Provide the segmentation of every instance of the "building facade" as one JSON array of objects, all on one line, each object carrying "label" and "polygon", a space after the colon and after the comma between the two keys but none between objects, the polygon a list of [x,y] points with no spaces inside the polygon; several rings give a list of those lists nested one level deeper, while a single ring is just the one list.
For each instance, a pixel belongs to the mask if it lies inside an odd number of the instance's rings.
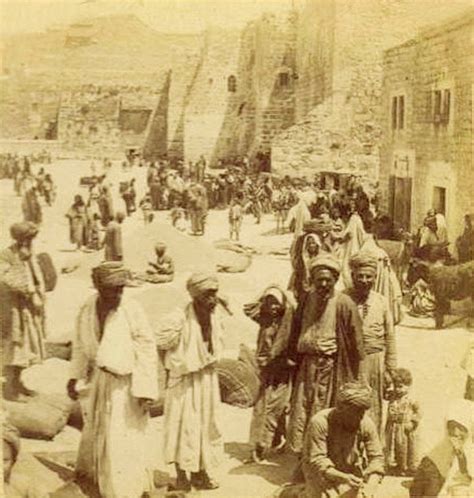
[{"label": "building facade", "polygon": [[473,44],[474,12],[471,11],[421,31],[413,40],[386,51],[384,57],[384,75],[382,91],[383,125],[383,138],[381,149],[380,183],[384,208],[390,213],[399,228],[414,230],[421,225],[428,210],[433,209],[445,215],[451,242],[462,231],[463,215],[474,212],[473,193],[474,186],[472,121],[473,113],[473,77],[474,73]]}]

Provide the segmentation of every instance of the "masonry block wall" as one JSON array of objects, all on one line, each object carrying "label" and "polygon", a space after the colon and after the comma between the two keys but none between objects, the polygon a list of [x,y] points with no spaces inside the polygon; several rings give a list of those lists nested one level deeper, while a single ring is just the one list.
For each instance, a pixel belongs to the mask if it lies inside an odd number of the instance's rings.
[{"label": "masonry block wall", "polygon": [[[394,95],[405,95],[406,120],[403,132],[394,130],[390,118],[384,121],[384,137],[381,153],[381,182],[384,204],[388,211],[390,204],[389,178],[405,176],[412,182],[410,228],[415,229],[421,225],[428,209],[444,207],[451,242],[462,231],[463,215],[474,212],[472,193],[474,185],[474,173],[472,165],[472,141],[473,85],[474,63],[472,59],[474,15],[471,11],[424,30],[415,38],[406,44],[386,51],[384,61],[384,79],[382,105],[389,116]],[[407,156],[410,163],[405,171],[400,171],[399,163],[402,156]]]},{"label": "masonry block wall", "polygon": [[[411,0],[362,0],[354,3],[343,0],[309,0],[299,6],[300,28],[298,32],[297,47],[311,47],[309,56],[305,49],[297,51],[297,65],[305,75],[305,68],[311,68],[311,73],[319,75],[317,79],[299,78],[296,96],[296,107],[299,120],[296,125],[283,132],[274,140],[272,150],[272,168],[282,171],[288,169],[295,174],[305,170],[332,169],[345,169],[376,176],[380,167],[379,149],[381,145],[383,112],[381,106],[381,93],[383,74],[383,50],[410,39],[420,26],[446,17],[450,12],[465,9],[471,2],[460,0],[449,2],[436,1],[420,15],[419,3]],[[317,107],[304,116],[312,100]],[[322,87],[319,92],[312,89],[312,84]],[[308,23],[307,19],[317,19]]]}]

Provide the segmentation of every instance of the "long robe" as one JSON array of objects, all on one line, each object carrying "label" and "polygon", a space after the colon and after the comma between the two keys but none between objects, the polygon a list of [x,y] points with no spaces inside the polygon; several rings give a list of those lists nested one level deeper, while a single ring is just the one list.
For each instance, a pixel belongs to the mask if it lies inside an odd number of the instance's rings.
[{"label": "long robe", "polygon": [[85,206],[73,205],[68,212],[67,215],[70,225],[70,243],[75,244],[80,248],[86,244],[87,213]]},{"label": "long robe", "polygon": [[44,341],[46,336],[45,325],[45,310],[44,305],[40,308],[34,307],[32,300],[35,293],[37,294],[36,298],[44,302],[44,295],[45,289],[43,277],[35,255],[30,260],[31,266],[20,258],[17,246],[13,245],[0,253],[0,325],[2,344],[2,357],[3,365],[15,366],[25,368],[37,363],[41,363],[45,356],[45,350]]},{"label": "long robe", "polygon": [[350,238],[341,246],[342,260],[342,272],[341,274],[343,282],[346,288],[352,286],[351,271],[349,263],[352,256],[359,252],[364,242],[365,236],[365,232],[361,218],[357,213],[353,213],[350,218],[346,227],[341,236],[350,235]]},{"label": "long robe", "polygon": [[99,325],[97,313],[97,295],[90,296],[80,310],[76,323],[71,366],[71,377],[85,382],[90,391],[88,397],[83,400],[83,413],[85,421],[76,466],[77,480],[90,484],[105,498],[140,498],[143,492],[150,490],[149,471],[151,462],[147,461],[146,448],[153,443],[146,438],[148,416],[139,405],[138,398],[158,399],[157,353],[153,335],[140,304],[123,296],[120,306],[108,315],[105,322],[102,336],[99,340]]},{"label": "long robe", "polygon": [[347,295],[353,299],[358,309],[363,325],[363,332],[365,356],[362,369],[366,379],[372,390],[372,399],[369,415],[375,424],[380,438],[383,438],[383,406],[384,376],[385,370],[392,371],[397,367],[395,337],[393,321],[386,298],[375,291],[371,291],[366,302],[362,304],[357,304],[355,291],[353,288],[346,291]]},{"label": "long robe", "polygon": [[377,245],[372,235],[368,235],[360,251],[366,251],[377,258],[377,272],[374,287],[374,291],[380,293],[388,300],[394,324],[397,325],[401,320],[401,306],[403,297],[400,284],[394,270],[392,269],[390,259],[386,251]]},{"label": "long robe", "polygon": [[288,344],[293,316],[293,307],[286,301],[282,303],[285,309],[283,316],[277,321],[267,325],[259,314],[252,318],[260,325],[257,343],[256,357],[261,359],[265,357],[266,365],[260,369],[261,388],[253,410],[250,431],[250,443],[254,445],[258,444],[266,448],[270,448],[275,438],[285,428],[285,408],[289,400],[289,391],[290,371],[287,364]]},{"label": "long robe", "polygon": [[[218,309],[213,313],[211,319],[211,332],[212,354],[209,348],[209,344],[205,342],[192,303],[189,303],[183,311],[178,311],[169,318],[160,331],[162,337],[173,335],[176,340],[171,348],[165,352],[165,367],[168,372],[168,379],[165,397],[164,414],[164,452],[166,463],[177,463],[182,470],[196,472],[213,468],[220,462],[223,452],[223,443],[221,425],[218,416],[220,397],[218,378],[214,365],[219,358],[222,350],[222,326]],[[158,346],[163,343],[158,339]]]},{"label": "long robe", "polygon": [[[296,346],[298,370],[295,377],[291,401],[291,410],[287,437],[289,445],[293,452],[300,453],[303,445],[303,439],[307,424],[313,415],[320,410],[334,406],[337,389],[344,383],[358,378],[360,365],[364,357],[364,348],[362,332],[362,324],[357,309],[352,301],[347,295],[336,293],[329,299],[325,309],[320,317],[316,320],[317,296],[313,291],[308,296],[297,312],[290,342],[290,348]],[[320,340],[327,343],[333,342],[331,351],[327,354],[317,351]]]}]

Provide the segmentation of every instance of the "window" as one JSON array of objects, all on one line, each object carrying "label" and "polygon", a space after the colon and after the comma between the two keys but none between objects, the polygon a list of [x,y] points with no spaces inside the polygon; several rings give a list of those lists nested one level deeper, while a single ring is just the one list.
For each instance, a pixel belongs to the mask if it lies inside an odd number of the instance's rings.
[{"label": "window", "polygon": [[450,119],[450,111],[451,97],[451,93],[449,89],[445,89],[443,92],[442,107],[441,118],[441,122],[444,124],[448,124]]},{"label": "window", "polygon": [[227,85],[228,91],[228,92],[235,93],[236,91],[236,77],[233,75],[232,75],[228,77]]},{"label": "window", "polygon": [[433,209],[438,213],[442,213],[440,214],[446,215],[446,188],[440,187],[434,187],[433,192]]},{"label": "window", "polygon": [[279,87],[288,87],[289,85],[289,74],[286,72],[280,72],[278,76],[278,81]]},{"label": "window", "polygon": [[404,129],[405,121],[404,123],[405,117],[405,98],[404,94],[399,96],[395,96],[392,98],[391,121],[393,130],[400,130]]},{"label": "window", "polygon": [[431,121],[436,125],[445,125],[449,124],[450,119],[451,105],[451,90],[446,88],[432,91],[432,108]]}]

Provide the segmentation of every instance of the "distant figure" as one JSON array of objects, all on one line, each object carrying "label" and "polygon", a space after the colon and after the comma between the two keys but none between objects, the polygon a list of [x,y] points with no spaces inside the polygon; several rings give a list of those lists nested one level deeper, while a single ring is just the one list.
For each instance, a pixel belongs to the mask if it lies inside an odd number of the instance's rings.
[{"label": "distant figure", "polygon": [[34,223],[38,225],[42,223],[42,213],[41,206],[39,202],[37,188],[33,187],[25,191],[23,195],[22,205],[22,209],[24,217],[24,221]]},{"label": "distant figure", "polygon": [[456,245],[458,256],[459,263],[463,263],[471,261],[474,259],[474,231],[473,229],[471,215],[468,214],[464,216],[464,230],[462,235],[458,237],[456,241]]},{"label": "distant figure", "polygon": [[155,246],[156,262],[149,262],[150,267],[147,271],[146,281],[153,283],[167,283],[172,281],[174,277],[174,263],[171,257],[166,254],[166,244],[159,242]]},{"label": "distant figure", "polygon": [[208,204],[207,201],[207,191],[202,185],[195,183],[189,187],[189,208],[188,206],[191,222],[191,230],[194,235],[203,235],[205,230],[205,224],[207,213]]},{"label": "distant figure", "polygon": [[240,231],[242,223],[243,218],[243,214],[242,207],[239,200],[235,199],[231,201],[231,205],[229,209],[229,237],[232,241],[235,235],[235,241],[239,241],[240,237]]},{"label": "distant figure", "polygon": [[125,218],[124,213],[118,212],[114,220],[109,222],[106,228],[105,238],[104,242],[105,246],[105,261],[123,261],[122,233],[121,226]]},{"label": "distant figure", "polygon": [[70,231],[70,242],[75,245],[77,250],[79,250],[86,245],[86,232],[88,221],[87,210],[84,201],[80,195],[75,195],[73,204],[65,216],[69,219]]},{"label": "distant figure", "polygon": [[100,195],[98,200],[98,204],[101,216],[101,220],[103,227],[107,226],[110,221],[114,218],[113,202],[109,187],[106,185],[102,185]]},{"label": "distant figure", "polygon": [[153,208],[150,194],[148,192],[140,202],[140,207],[142,211],[143,215],[144,224],[147,225],[152,222],[153,218]]},{"label": "distant figure", "polygon": [[418,403],[411,398],[409,393],[412,383],[412,375],[408,370],[401,368],[395,370],[392,376],[393,384],[393,391],[388,395],[389,401],[387,419],[385,430],[386,456],[386,465],[390,470],[392,475],[402,476],[413,475],[419,462],[417,461],[418,455],[418,448],[417,431],[421,417]]}]

